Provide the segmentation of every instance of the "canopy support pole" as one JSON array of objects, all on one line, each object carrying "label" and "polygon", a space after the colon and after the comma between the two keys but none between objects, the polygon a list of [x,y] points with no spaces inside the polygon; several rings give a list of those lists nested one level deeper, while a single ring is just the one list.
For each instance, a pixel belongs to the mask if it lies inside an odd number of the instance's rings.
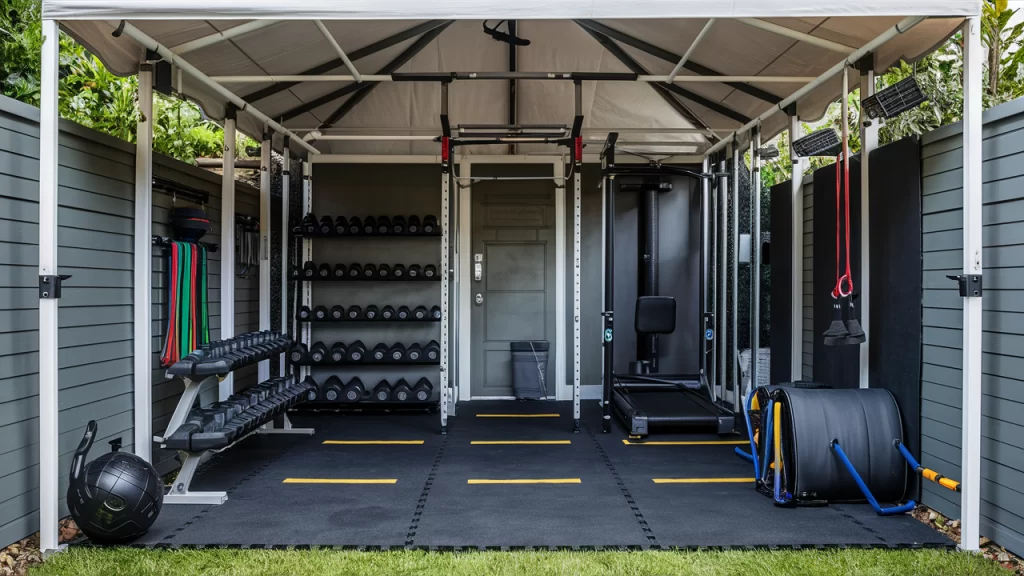
[{"label": "canopy support pole", "polygon": [[153,68],[152,64],[141,64],[138,75],[138,95],[139,117],[137,125],[135,172],[133,303],[134,429],[134,453],[151,464],[153,439],[152,424],[152,317],[152,214]]},{"label": "canopy support pole", "polygon": [[[260,202],[259,225],[259,327],[259,331],[269,331],[271,327],[271,267],[270,258],[271,218],[271,170],[272,140],[270,134],[265,132],[261,147]],[[258,382],[264,382],[270,378],[270,360],[264,360],[258,363]]]},{"label": "canopy support pole", "polygon": [[[58,551],[64,547],[58,544],[59,465],[58,342],[58,295],[51,292],[45,296],[40,292],[39,307],[39,499],[40,549],[45,556]],[[58,165],[59,112],[58,105],[59,31],[57,21],[44,19],[42,23],[43,44],[41,49],[39,187],[39,275],[51,277],[51,283],[58,274]]]},{"label": "canopy support pole", "polygon": [[[289,279],[290,231],[289,227],[290,215],[290,169],[291,165],[290,138],[285,136],[283,147],[282,191],[281,232],[280,269],[281,297],[281,333],[291,336],[289,325],[291,308],[289,304]],[[287,369],[287,352],[282,352],[280,359],[280,376],[285,376]]]},{"label": "canopy support pole", "polygon": [[[220,336],[221,341],[235,336],[235,172],[234,168],[236,141],[236,109],[230,106],[224,121],[224,157],[221,194],[221,263],[220,278],[221,323]],[[234,392],[233,375],[229,373],[219,384],[219,401],[225,401]]]},{"label": "canopy support pole", "polygon": [[[790,281],[791,303],[791,338],[790,379],[795,382],[803,379],[802,371],[803,355],[803,225],[804,214],[803,175],[804,166],[803,159],[795,153],[790,144],[791,173],[791,262],[792,267]],[[794,105],[793,113],[789,117],[789,144],[802,137],[802,126]]]},{"label": "canopy support pole", "polygon": [[277,24],[279,20],[255,20],[222,31],[174,46],[170,51],[180,55],[258,30]]},{"label": "canopy support pole", "polygon": [[717,308],[715,321],[716,333],[718,368],[718,376],[716,380],[720,386],[721,392],[717,395],[723,402],[726,398],[728,390],[727,371],[728,346],[727,341],[729,333],[727,322],[728,279],[727,275],[728,245],[728,208],[730,189],[730,180],[727,170],[728,165],[725,150],[720,154],[720,161],[717,166],[717,170],[720,175],[718,190],[718,214],[717,265],[718,285],[716,291]]},{"label": "canopy support pole", "polygon": [[669,74],[665,82],[671,83],[675,81],[676,77],[681,71],[690,59],[694,51],[709,32],[713,26],[716,20],[715,18],[710,18],[684,54]]},{"label": "canopy support pole", "polygon": [[[870,120],[862,112],[860,126],[861,150],[860,154],[861,168],[861,220],[860,231],[861,263],[859,281],[859,318],[862,328],[867,336],[867,341],[859,345],[860,363],[860,388],[868,388],[870,384],[870,366],[869,351],[871,335],[870,324],[870,291],[871,287],[870,276],[870,168],[871,154],[878,146],[878,124]],[[861,110],[864,111],[863,100],[875,93],[874,58],[873,54],[866,57],[861,66],[860,86]]]},{"label": "canopy support pole", "polygon": [[321,20],[314,20],[314,23],[320,31],[324,37],[331,45],[348,71],[353,77],[356,83],[362,82],[361,75],[347,55]]},{"label": "canopy support pole", "polygon": [[730,267],[732,294],[730,327],[731,341],[730,351],[734,401],[733,408],[735,412],[741,405],[743,396],[742,385],[739,370],[738,309],[739,289],[739,247],[740,243],[739,220],[739,210],[740,188],[739,180],[740,148],[735,141],[730,144],[732,160],[731,168],[732,174],[731,184],[732,190],[731,198],[730,215],[732,234],[731,240],[733,249]]},{"label": "canopy support pole", "polygon": [[[979,551],[980,519],[982,385],[982,327],[983,302],[979,286],[978,294],[969,293],[963,302],[962,415],[962,437],[961,460],[962,473],[961,514],[961,550]],[[982,101],[983,47],[981,41],[981,19],[973,16],[966,21],[963,28],[964,48],[963,94],[964,98],[963,135],[963,274],[982,278],[983,230],[982,132],[983,128]]]},{"label": "canopy support pole", "polygon": [[751,200],[752,204],[751,221],[751,291],[750,318],[751,366],[750,370],[751,380],[751,389],[758,387],[759,379],[760,316],[761,260],[761,157],[760,153],[761,141],[761,128],[759,124],[753,131],[751,142]]},{"label": "canopy support pole", "polygon": [[809,34],[797,31],[783,26],[757,18],[736,18],[735,20],[745,25],[765,31],[797,41],[806,43],[816,47],[844,54],[849,54],[855,51],[855,48],[848,46]]}]

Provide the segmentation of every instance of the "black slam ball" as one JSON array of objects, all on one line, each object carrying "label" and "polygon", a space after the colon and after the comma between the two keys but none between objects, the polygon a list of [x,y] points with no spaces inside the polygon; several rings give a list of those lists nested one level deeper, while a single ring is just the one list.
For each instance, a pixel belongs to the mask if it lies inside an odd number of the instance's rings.
[{"label": "black slam ball", "polygon": [[155,469],[148,463],[135,455],[115,451],[105,454],[85,465],[85,459],[97,433],[96,421],[89,421],[85,434],[73,457],[67,500],[69,510],[79,529],[94,542],[108,544],[124,543],[135,539],[147,532],[157,518],[163,504],[163,485]]}]

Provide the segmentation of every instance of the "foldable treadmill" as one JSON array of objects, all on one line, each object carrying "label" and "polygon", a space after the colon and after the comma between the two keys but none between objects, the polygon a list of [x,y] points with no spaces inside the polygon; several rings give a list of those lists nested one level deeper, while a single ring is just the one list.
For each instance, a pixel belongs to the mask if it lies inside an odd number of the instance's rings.
[{"label": "foldable treadmill", "polygon": [[[648,165],[615,165],[615,145],[617,134],[611,133],[602,152],[603,186],[605,197],[605,288],[603,320],[603,431],[610,432],[612,412],[623,422],[632,437],[643,437],[653,432],[675,431],[726,434],[732,432],[735,426],[734,412],[716,402],[705,375],[706,353],[704,334],[697,339],[701,344],[692,352],[700,357],[700,374],[659,374],[658,335],[674,333],[676,326],[676,300],[671,297],[658,295],[658,209],[658,195],[672,189],[667,177],[684,176],[704,181],[705,175],[678,166]],[[629,364],[628,374],[615,374],[614,369],[614,245],[615,195],[620,192],[636,191],[640,196],[638,215],[638,295],[634,319],[634,329],[637,335],[637,358]],[[694,306],[704,306],[704,284],[705,234],[701,234],[700,293],[694,295]],[[701,211],[708,209],[702,200]],[[703,309],[703,317],[708,318],[708,311]]]}]

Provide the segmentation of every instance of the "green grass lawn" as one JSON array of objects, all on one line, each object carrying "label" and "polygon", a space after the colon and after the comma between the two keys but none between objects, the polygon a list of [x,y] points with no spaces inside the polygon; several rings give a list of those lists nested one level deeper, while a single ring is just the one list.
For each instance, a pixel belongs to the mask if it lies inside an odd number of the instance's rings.
[{"label": "green grass lawn", "polygon": [[122,575],[141,576],[163,574],[179,576],[222,575],[256,576],[273,575],[436,575],[440,576],[485,575],[695,575],[741,574],[747,576],[792,574],[801,575],[817,574],[843,576],[854,574],[887,576],[901,574],[926,575],[1010,575],[1008,571],[980,556],[936,550],[870,550],[647,552],[493,552],[433,553],[417,551],[367,552],[320,550],[305,551],[193,550],[158,551],[134,549],[100,549],[72,548],[31,571],[31,576]]}]

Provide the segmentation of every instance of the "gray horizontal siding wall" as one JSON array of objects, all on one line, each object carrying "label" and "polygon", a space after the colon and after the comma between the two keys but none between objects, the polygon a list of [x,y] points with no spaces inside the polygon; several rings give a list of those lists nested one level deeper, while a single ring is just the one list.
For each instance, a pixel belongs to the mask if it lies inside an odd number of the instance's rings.
[{"label": "gray horizontal siding wall", "polygon": [[805,174],[803,184],[803,279],[803,295],[802,364],[802,376],[804,380],[813,380],[813,348],[814,340],[813,325],[814,321],[813,304],[813,280],[814,236],[813,213],[814,206],[813,187],[813,177]]},{"label": "gray horizontal siding wall", "polygon": [[[1018,100],[987,111],[984,116],[983,175],[983,254],[985,285],[983,327],[982,476],[981,495],[982,534],[1019,554],[1024,553],[1024,354],[1024,100]],[[945,127],[922,137],[923,217],[923,271],[922,464],[955,478],[961,478],[962,330],[962,301],[947,274],[959,274],[962,269],[962,129],[960,124]],[[923,502],[952,518],[960,517],[959,495],[925,482]]]},{"label": "gray horizontal siding wall", "polygon": [[[89,420],[97,420],[100,431],[97,447],[105,447],[108,440],[121,437],[125,451],[133,451],[133,320],[134,146],[69,122],[61,122],[59,158],[58,255],[59,273],[73,275],[66,283],[59,314],[59,408],[61,495],[66,484],[70,460]],[[38,109],[0,96],[0,548],[38,530],[38,293]],[[167,158],[156,157],[154,173],[214,193],[209,211],[218,223],[220,177]],[[157,368],[164,314],[164,256],[154,248],[153,367]],[[180,382],[164,382],[162,371],[153,370],[155,430],[161,430],[182,389]],[[210,272],[212,328],[219,334],[219,253],[213,253]],[[171,199],[158,194],[154,198],[154,234],[167,235]],[[239,188],[239,197],[251,204],[252,188]],[[219,224],[215,224],[212,242],[219,242]],[[163,471],[176,465],[164,458]],[[59,512],[67,514],[62,497]]]}]

